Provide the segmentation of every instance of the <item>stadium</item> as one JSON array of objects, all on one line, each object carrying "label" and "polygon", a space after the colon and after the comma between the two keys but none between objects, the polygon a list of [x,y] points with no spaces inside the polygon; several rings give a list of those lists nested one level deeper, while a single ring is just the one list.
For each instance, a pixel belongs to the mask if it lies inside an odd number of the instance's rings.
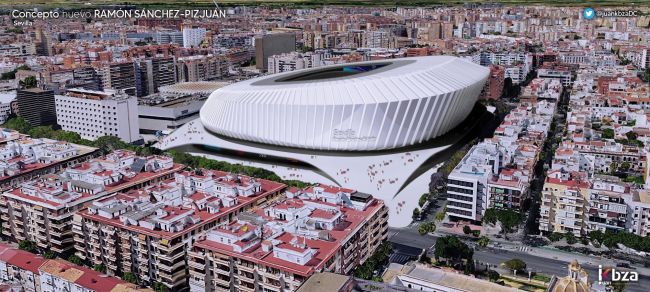
[{"label": "stadium", "polygon": [[387,61],[367,62],[289,72],[241,82],[220,89],[214,92],[201,110],[201,121],[208,130],[228,137],[265,144],[299,148],[332,151],[367,151],[391,149],[418,144],[446,133],[466,118],[476,101],[488,73],[488,69],[454,57],[442,56],[438,57],[398,59]]},{"label": "stadium", "polygon": [[475,104],[489,74],[488,68],[452,56],[426,57],[395,59],[335,65],[264,76],[225,86],[213,92],[200,111],[200,118],[184,125],[158,143],[157,147],[163,150],[176,149],[216,159],[269,169],[284,178],[341,185],[366,192],[384,200],[390,208],[389,225],[403,226],[409,223],[412,209],[416,207],[419,195],[427,191],[428,179],[439,155],[461,141],[478,121]]}]

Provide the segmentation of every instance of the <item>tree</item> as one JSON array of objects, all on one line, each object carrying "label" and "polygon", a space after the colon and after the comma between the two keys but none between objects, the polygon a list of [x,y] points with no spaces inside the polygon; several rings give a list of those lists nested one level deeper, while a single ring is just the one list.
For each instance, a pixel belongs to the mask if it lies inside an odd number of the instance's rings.
[{"label": "tree", "polygon": [[444,219],[446,212],[446,202],[445,205],[442,210],[435,215],[435,219],[436,221],[440,221],[444,220]]},{"label": "tree", "polygon": [[497,272],[493,270],[489,270],[487,271],[487,275],[488,277],[490,282],[495,282],[499,280],[500,276],[501,275]]},{"label": "tree", "polygon": [[97,264],[93,266],[93,269],[98,272],[105,273],[106,273],[107,269],[105,265],[103,264]]},{"label": "tree", "polygon": [[43,253],[43,257],[47,259],[55,259],[57,257],[56,253],[50,250],[47,251]]},{"label": "tree", "polygon": [[27,240],[21,240],[18,245],[19,249],[33,253],[37,252],[36,251],[36,245],[34,242]]},{"label": "tree", "polygon": [[434,253],[436,260],[443,258],[454,263],[464,260],[468,262],[472,261],[473,255],[473,250],[455,236],[446,236],[438,239],[435,246]]},{"label": "tree", "polygon": [[567,232],[565,235],[566,240],[569,245],[573,245],[573,244],[577,243],[577,240],[575,236],[572,232]]},{"label": "tree", "polygon": [[472,229],[467,225],[466,224],[463,228],[464,235],[465,234],[470,234],[472,231]]},{"label": "tree", "polygon": [[123,280],[129,283],[135,284],[138,282],[137,278],[134,273],[129,272],[125,272],[122,277],[122,281]]},{"label": "tree", "polygon": [[625,133],[627,139],[631,141],[636,140],[638,138],[638,134],[632,131],[628,131],[630,132]]},{"label": "tree", "polygon": [[72,263],[78,265],[82,265],[82,261],[79,257],[75,255],[71,255],[67,260]]},{"label": "tree", "polygon": [[128,148],[129,145],[123,141],[119,138],[114,136],[103,136],[98,138],[97,138],[94,143],[95,147],[102,149],[105,153],[108,152],[112,151],[116,149],[124,149]]},{"label": "tree", "polygon": [[556,242],[562,239],[563,235],[562,233],[554,232],[548,235],[548,239],[553,242]]},{"label": "tree", "polygon": [[485,236],[481,236],[478,240],[478,245],[481,247],[485,248],[489,243],[489,238]]},{"label": "tree", "polygon": [[601,136],[602,138],[607,139],[613,139],[614,137],[614,133],[613,129],[609,128],[605,128],[607,129],[603,129]]},{"label": "tree", "polygon": [[412,215],[412,219],[414,220],[418,220],[420,216],[420,209],[416,207],[417,208],[413,209]]},{"label": "tree", "polygon": [[27,133],[31,127],[31,126],[24,118],[20,117],[16,117],[8,120],[2,125],[5,129],[6,128],[12,129],[24,134],[28,134]]},{"label": "tree", "polygon": [[34,138],[54,138],[54,132],[55,132],[52,127],[53,126],[39,126],[32,128],[26,133],[29,135]]},{"label": "tree", "polygon": [[588,236],[590,239],[591,240],[600,243],[602,243],[605,235],[602,231],[598,230],[594,231],[589,232]]},{"label": "tree", "polygon": [[168,287],[164,285],[165,284],[159,282],[155,282],[152,286],[153,290],[156,292],[165,292],[169,291]]},{"label": "tree", "polygon": [[612,281],[610,285],[613,292],[625,292],[626,282],[620,281]]},{"label": "tree", "polygon": [[420,224],[420,225],[418,228],[418,232],[422,235],[433,232],[436,230],[436,226],[435,226],[434,222],[425,222],[427,223]]},{"label": "tree", "polygon": [[511,270],[524,271],[526,268],[526,263],[520,259],[514,258],[503,263],[503,265],[507,268]]},{"label": "tree", "polygon": [[497,221],[497,212],[496,210],[492,208],[488,208],[486,211],[484,216],[483,217],[483,222],[488,223],[495,224]]},{"label": "tree", "polygon": [[424,193],[420,198],[418,203],[420,207],[423,207],[426,202],[428,201],[429,193]]},{"label": "tree", "polygon": [[23,80],[20,81],[19,84],[22,89],[27,89],[36,87],[38,82],[37,81],[36,77],[32,76],[28,76]]}]

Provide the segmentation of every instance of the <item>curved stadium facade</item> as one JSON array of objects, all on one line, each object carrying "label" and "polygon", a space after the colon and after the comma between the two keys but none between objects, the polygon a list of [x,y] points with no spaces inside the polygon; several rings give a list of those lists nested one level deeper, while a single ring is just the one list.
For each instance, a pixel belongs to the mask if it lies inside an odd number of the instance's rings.
[{"label": "curved stadium facade", "polygon": [[411,58],[357,63],[337,66],[331,66],[272,75],[240,82],[217,90],[212,94],[203,107],[200,114],[202,124],[212,132],[233,138],[265,144],[308,149],[332,151],[366,151],[390,149],[417,144],[439,136],[449,131],[466,118],[476,101],[488,74],[488,69],[454,57],[439,56],[437,57]]},{"label": "curved stadium facade", "polygon": [[265,168],[274,172],[284,179],[295,179],[350,187],[384,200],[389,208],[389,225],[399,227],[409,224],[413,208],[417,207],[419,195],[427,191],[433,168],[456,143],[460,143],[484,116],[474,117],[473,109],[489,73],[487,68],[451,56],[434,56],[365,62],[328,66],[260,77],[226,86],[213,92],[200,111],[200,118],[186,124],[159,142],[156,147],[164,150],[175,149],[220,160]]}]

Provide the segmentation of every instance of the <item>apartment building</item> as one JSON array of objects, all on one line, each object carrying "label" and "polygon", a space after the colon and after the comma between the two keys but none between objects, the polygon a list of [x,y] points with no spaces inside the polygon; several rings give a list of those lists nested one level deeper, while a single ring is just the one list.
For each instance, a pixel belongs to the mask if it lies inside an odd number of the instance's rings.
[{"label": "apartment building", "polygon": [[163,86],[175,84],[176,82],[176,67],[173,57],[160,57],[156,58],[151,58],[136,60],[135,63],[136,93],[138,97],[150,95],[158,92],[158,88]]},{"label": "apartment building", "polygon": [[644,237],[650,236],[650,194],[647,189],[641,189],[632,192],[631,198],[626,198],[626,203],[628,207],[628,216],[626,224],[627,231]]},{"label": "apartment building", "polygon": [[330,58],[332,55],[322,52],[309,52],[304,54],[296,52],[292,52],[287,54],[275,55],[268,58],[268,69],[270,74],[280,73],[293,71],[303,69],[319,67],[323,64],[324,60]]},{"label": "apartment building", "polygon": [[228,62],[225,56],[217,55],[202,55],[196,56],[181,57],[177,59],[176,66],[177,78],[175,79],[179,82],[193,82],[220,79],[228,75]]},{"label": "apartment building", "polygon": [[17,249],[9,245],[0,244],[0,280],[3,284],[15,287],[19,290],[8,290],[12,291],[43,292],[84,292],[99,291],[120,292],[153,291],[149,289],[139,289],[136,285],[125,282],[117,278],[111,277],[88,268],[75,265],[69,262],[60,259],[50,260],[29,252]]},{"label": "apartment building", "polygon": [[67,90],[65,95],[55,95],[56,113],[58,123],[63,130],[78,133],[83,139],[94,140],[103,136],[112,136],[117,137],[126,142],[130,143],[140,140],[138,118],[137,98],[116,90],[96,91],[76,88]]},{"label": "apartment building", "polygon": [[288,190],[286,199],[277,201],[247,213],[240,214],[232,223],[220,225],[195,244],[189,259],[191,291],[248,291],[296,291],[314,272],[333,272],[341,274],[349,274],[353,269],[367,260],[387,237],[387,209],[383,202],[367,194],[348,189],[322,185],[316,185],[303,190],[292,188]]},{"label": "apartment building", "polygon": [[587,179],[587,172],[569,172],[561,170],[550,170],[543,187],[542,196],[542,203],[540,207],[540,218],[539,227],[541,232],[558,232],[562,233],[571,232],[576,236],[580,237],[587,232],[587,222],[586,211],[589,206],[589,191],[591,184]]},{"label": "apartment building", "polygon": [[3,131],[6,135],[4,143],[0,143],[0,190],[4,191],[13,188],[18,187],[21,183],[35,179],[42,175],[56,172],[66,167],[89,159],[97,155],[97,149],[96,148],[43,138],[39,139],[34,139],[21,134],[13,134]]},{"label": "apartment building", "polygon": [[528,176],[524,174],[521,170],[515,169],[503,169],[497,176],[493,176],[488,182],[488,208],[499,208],[506,209],[521,210],[524,199],[527,198],[529,189]]},{"label": "apartment building", "polygon": [[618,178],[609,176],[600,175],[596,175],[592,182],[592,186],[589,190],[589,194],[587,214],[587,228],[586,232],[596,231],[598,230],[604,232],[608,231],[615,232],[624,231],[626,227],[627,215],[627,207],[626,202],[630,195],[630,187]]},{"label": "apartment building", "polygon": [[477,221],[481,220],[488,206],[488,182],[493,175],[498,173],[501,162],[502,155],[499,151],[496,144],[492,143],[481,143],[472,147],[461,161],[448,176],[447,185],[447,214],[452,217]]},{"label": "apartment building", "polygon": [[132,95],[135,95],[135,69],[133,61],[125,61],[123,62],[114,62],[102,65],[97,71],[100,77],[102,84],[102,89],[122,90]]},{"label": "apartment building", "polygon": [[240,213],[255,208],[259,205],[274,199],[285,188],[285,184],[249,177],[239,176],[219,171],[197,170],[193,172],[185,171],[175,173],[173,178],[142,188],[96,200],[85,210],[76,213],[74,220],[74,246],[79,257],[93,264],[104,264],[109,274],[133,273],[139,277],[139,282],[145,284],[161,283],[174,291],[185,287],[188,278],[187,263],[188,251],[200,237],[219,224],[228,224]]},{"label": "apartment building", "polygon": [[186,27],[182,29],[183,41],[183,47],[188,48],[194,48],[199,46],[203,40],[206,34],[206,29],[204,28],[198,28]]},{"label": "apartment building", "polygon": [[24,183],[18,188],[4,192],[0,198],[0,217],[2,221],[2,234],[17,242],[24,240],[34,241],[39,248],[53,251],[57,253],[65,253],[73,249],[72,219],[75,212],[85,208],[88,203],[116,192],[139,187],[171,177],[174,172],[181,170],[185,166],[174,164],[171,157],[156,156],[138,157],[134,152],[119,150],[100,158],[93,159],[66,169],[60,174],[49,174],[40,179]]}]

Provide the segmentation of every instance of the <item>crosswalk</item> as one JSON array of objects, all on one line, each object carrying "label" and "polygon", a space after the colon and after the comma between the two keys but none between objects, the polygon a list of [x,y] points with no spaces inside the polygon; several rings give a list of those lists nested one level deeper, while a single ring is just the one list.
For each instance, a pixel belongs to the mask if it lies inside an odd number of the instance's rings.
[{"label": "crosswalk", "polygon": [[516,248],[518,251],[527,252],[533,250],[529,247],[524,246],[520,246]]}]

